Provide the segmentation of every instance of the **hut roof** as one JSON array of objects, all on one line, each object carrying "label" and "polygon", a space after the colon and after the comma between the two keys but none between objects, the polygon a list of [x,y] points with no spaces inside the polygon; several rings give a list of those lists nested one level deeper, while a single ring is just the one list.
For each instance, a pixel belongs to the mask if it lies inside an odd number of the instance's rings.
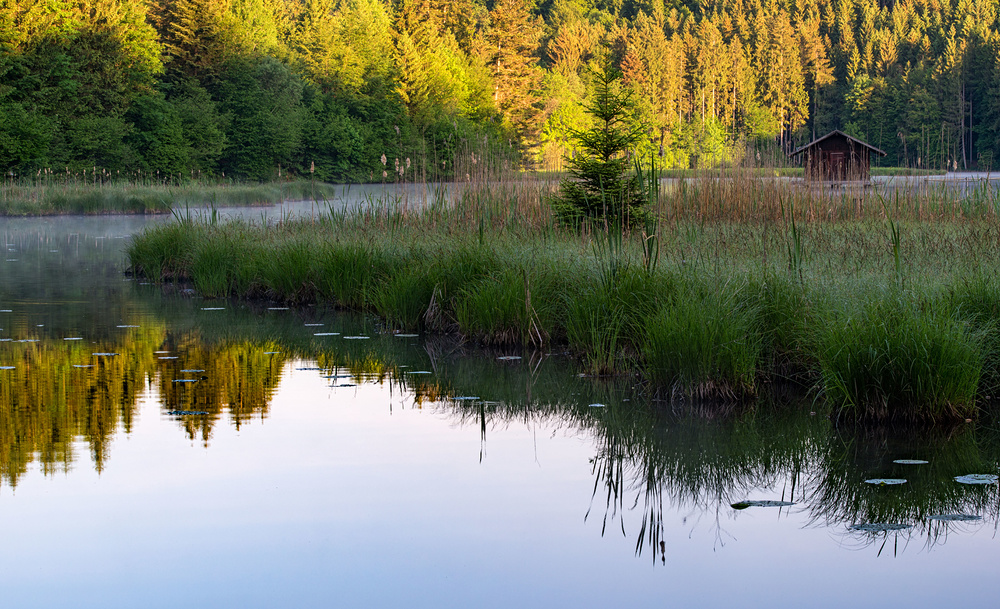
[{"label": "hut roof", "polygon": [[839,130],[835,130],[813,141],[798,148],[789,154],[790,158],[798,155],[813,147],[818,145],[825,140],[834,136],[839,135],[856,144],[865,147],[881,156],[886,156],[887,153],[878,148],[851,136]]}]

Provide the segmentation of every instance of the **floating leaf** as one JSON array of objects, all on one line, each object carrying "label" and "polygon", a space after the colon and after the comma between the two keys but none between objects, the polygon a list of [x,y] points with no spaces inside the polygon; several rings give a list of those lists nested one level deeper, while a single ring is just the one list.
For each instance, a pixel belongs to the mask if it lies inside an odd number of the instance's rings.
[{"label": "floating leaf", "polygon": [[878,478],[872,479],[865,480],[866,483],[880,486],[897,485],[904,484],[908,481],[904,479],[884,478]]},{"label": "floating leaf", "polygon": [[730,505],[732,508],[739,510],[746,509],[750,507],[786,507],[796,504],[793,502],[782,501],[776,500],[745,500]]},{"label": "floating leaf", "polygon": [[925,460],[909,459],[898,459],[893,461],[893,463],[907,465],[911,465],[928,464],[929,462]]},{"label": "floating leaf", "polygon": [[929,520],[945,521],[966,522],[982,520],[982,517],[977,515],[959,514],[942,514],[938,515],[932,515],[928,516]]},{"label": "floating leaf", "polygon": [[848,528],[855,531],[870,532],[874,533],[879,532],[896,531],[908,529],[912,527],[912,525],[897,523],[865,523],[852,525]]},{"label": "floating leaf", "polygon": [[970,474],[955,477],[954,479],[958,482],[964,484],[976,485],[995,484],[998,482],[998,476],[993,474]]}]

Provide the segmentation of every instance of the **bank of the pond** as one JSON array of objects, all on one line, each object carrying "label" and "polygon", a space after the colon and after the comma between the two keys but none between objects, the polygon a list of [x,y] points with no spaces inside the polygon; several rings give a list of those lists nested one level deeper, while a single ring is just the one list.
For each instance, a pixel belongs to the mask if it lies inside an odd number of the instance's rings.
[{"label": "bank of the pond", "polygon": [[405,218],[348,215],[270,225],[236,222],[217,225],[183,221],[155,227],[135,237],[127,250],[132,270],[155,280],[191,280],[200,296],[262,298],[301,303],[319,301],[379,315],[390,330],[456,333],[487,344],[567,345],[580,356],[584,374],[641,373],[662,396],[741,400],[759,395],[773,380],[791,378],[813,389],[843,415],[889,419],[951,419],[975,416],[977,403],[1000,392],[1000,282],[993,271],[1000,262],[995,246],[996,232],[986,221],[900,224],[883,221],[795,225],[678,223],[660,228],[657,259],[638,237],[620,239],[601,234],[573,235],[553,228],[455,229],[455,222],[436,222],[431,213]]},{"label": "bank of the pond", "polygon": [[25,180],[3,183],[0,187],[0,216],[33,216],[75,214],[161,214],[188,207],[215,207],[272,205],[291,200],[331,200],[338,195],[340,186],[302,181],[260,183],[208,180],[173,180],[168,178],[144,180],[118,180],[99,174],[95,177]]}]

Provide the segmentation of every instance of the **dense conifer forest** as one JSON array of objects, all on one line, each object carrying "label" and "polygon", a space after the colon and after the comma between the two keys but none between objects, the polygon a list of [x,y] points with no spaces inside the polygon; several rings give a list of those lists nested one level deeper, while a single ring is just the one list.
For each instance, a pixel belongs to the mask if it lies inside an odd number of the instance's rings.
[{"label": "dense conifer forest", "polygon": [[883,164],[942,169],[987,169],[1000,151],[1000,0],[539,0],[272,0],[83,0],[0,0],[0,168],[8,177],[59,174],[213,176],[266,180],[288,174],[330,181],[372,181],[447,176],[483,155],[517,157],[529,166],[561,170],[572,153],[573,132],[587,127],[595,79],[609,63],[620,71],[644,137],[637,154],[658,154],[664,167],[702,167],[734,162],[750,145],[783,152],[837,127],[887,151]]}]

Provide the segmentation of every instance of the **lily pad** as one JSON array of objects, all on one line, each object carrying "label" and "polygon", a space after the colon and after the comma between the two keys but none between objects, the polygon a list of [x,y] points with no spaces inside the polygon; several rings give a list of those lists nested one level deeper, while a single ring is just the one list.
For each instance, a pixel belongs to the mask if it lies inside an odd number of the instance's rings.
[{"label": "lily pad", "polygon": [[910,525],[899,523],[864,523],[852,525],[848,528],[855,531],[875,533],[882,532],[906,530],[913,527]]},{"label": "lily pad", "polygon": [[795,504],[794,502],[771,500],[747,500],[731,504],[731,507],[738,510],[746,509],[750,507],[787,507]]},{"label": "lily pad", "polygon": [[969,522],[982,520],[982,517],[977,515],[961,514],[941,514],[939,515],[932,515],[928,516],[929,520],[945,521],[950,522]]},{"label": "lily pad", "polygon": [[865,480],[866,483],[875,485],[879,486],[883,486],[898,485],[904,484],[908,481],[906,479],[884,478],[878,478],[872,479]]},{"label": "lily pad", "polygon": [[928,464],[929,462],[925,460],[911,459],[898,459],[893,461],[893,463],[907,465],[913,465]]},{"label": "lily pad", "polygon": [[968,474],[970,475],[956,476],[954,479],[958,482],[964,484],[975,485],[996,484],[998,481],[998,476],[993,474]]}]

